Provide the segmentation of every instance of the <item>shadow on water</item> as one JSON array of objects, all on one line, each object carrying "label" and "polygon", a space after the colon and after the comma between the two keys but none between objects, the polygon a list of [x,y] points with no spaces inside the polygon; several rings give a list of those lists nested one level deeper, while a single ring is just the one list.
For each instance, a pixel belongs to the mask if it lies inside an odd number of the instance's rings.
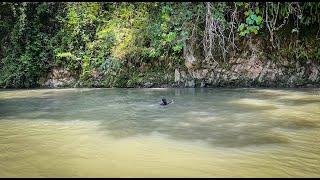
[{"label": "shadow on water", "polygon": [[309,104],[318,103],[316,104],[320,105],[320,99],[282,99],[284,100],[279,100],[279,101],[284,103],[289,104],[292,106],[300,106]]},{"label": "shadow on water", "polygon": [[[278,132],[273,131],[274,128],[283,128],[295,130],[306,128],[318,128],[318,122],[295,117],[286,116],[272,117],[268,112],[282,108],[272,104],[268,105],[261,101],[265,92],[260,92],[255,89],[187,89],[99,89],[92,91],[79,92],[63,94],[58,94],[47,92],[46,96],[3,99],[0,102],[0,119],[7,119],[16,120],[23,119],[65,121],[77,120],[90,121],[100,121],[99,130],[108,132],[113,138],[123,138],[138,135],[146,135],[156,132],[167,135],[170,138],[178,140],[204,141],[216,147],[241,147],[274,144],[280,144],[291,142],[285,135]],[[169,99],[173,98],[175,102],[167,107],[163,107],[159,106],[159,102],[162,97]],[[277,94],[271,99],[282,104],[283,102],[279,100],[282,95]],[[270,97],[272,92],[268,92]],[[293,105],[289,103],[285,106]],[[229,103],[234,101],[238,103]]]}]

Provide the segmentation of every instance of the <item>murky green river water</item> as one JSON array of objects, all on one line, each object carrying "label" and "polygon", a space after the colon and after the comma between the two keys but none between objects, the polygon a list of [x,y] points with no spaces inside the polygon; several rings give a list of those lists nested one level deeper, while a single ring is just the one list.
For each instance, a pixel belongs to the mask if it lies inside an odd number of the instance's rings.
[{"label": "murky green river water", "polygon": [[[41,89],[39,90],[26,90],[0,91],[0,177],[320,177],[320,89],[314,89],[59,89],[53,90]],[[159,102],[162,97],[174,99],[174,103],[166,107],[160,107]]]}]

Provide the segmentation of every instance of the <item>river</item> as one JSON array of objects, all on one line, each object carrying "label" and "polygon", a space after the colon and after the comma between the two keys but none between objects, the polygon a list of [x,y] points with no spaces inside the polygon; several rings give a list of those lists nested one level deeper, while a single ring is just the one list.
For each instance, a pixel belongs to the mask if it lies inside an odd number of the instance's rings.
[{"label": "river", "polygon": [[[271,89],[251,88],[219,89],[201,88],[169,89],[163,88],[141,89],[73,89],[0,90],[0,177],[320,177],[320,89]],[[165,107],[159,105],[162,96],[175,102]]]}]

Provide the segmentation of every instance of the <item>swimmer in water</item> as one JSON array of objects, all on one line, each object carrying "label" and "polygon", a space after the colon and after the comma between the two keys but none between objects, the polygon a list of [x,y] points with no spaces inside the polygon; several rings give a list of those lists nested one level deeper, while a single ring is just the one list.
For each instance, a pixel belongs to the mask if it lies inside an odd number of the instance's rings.
[{"label": "swimmer in water", "polygon": [[162,98],[162,101],[160,105],[163,106],[165,106],[171,103],[173,103],[173,100],[170,102],[168,104],[165,98]]}]

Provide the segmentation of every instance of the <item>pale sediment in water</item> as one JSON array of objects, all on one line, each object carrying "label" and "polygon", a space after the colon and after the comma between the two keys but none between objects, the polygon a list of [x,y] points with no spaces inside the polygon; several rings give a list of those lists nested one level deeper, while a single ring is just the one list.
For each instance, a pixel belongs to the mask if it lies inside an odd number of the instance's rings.
[{"label": "pale sediment in water", "polygon": [[68,88],[64,89],[44,89],[26,90],[20,90],[4,91],[0,91],[0,99],[6,99],[19,98],[38,97],[46,97],[54,95],[64,94],[70,92],[74,93],[75,92],[82,92],[94,90],[95,89],[85,88]]},{"label": "pale sediment in water", "polygon": [[[319,143],[320,105],[317,101],[310,101],[312,96],[318,99],[315,95],[318,91],[291,90],[247,89],[221,90],[210,89],[204,90],[168,89],[161,91],[146,90],[92,89],[88,91],[79,89],[60,90],[18,91],[4,91],[0,92],[0,177],[7,177],[320,177],[320,147]],[[165,108],[159,108],[158,103],[161,96],[175,99],[175,103]],[[280,94],[275,97],[269,94]]]}]

